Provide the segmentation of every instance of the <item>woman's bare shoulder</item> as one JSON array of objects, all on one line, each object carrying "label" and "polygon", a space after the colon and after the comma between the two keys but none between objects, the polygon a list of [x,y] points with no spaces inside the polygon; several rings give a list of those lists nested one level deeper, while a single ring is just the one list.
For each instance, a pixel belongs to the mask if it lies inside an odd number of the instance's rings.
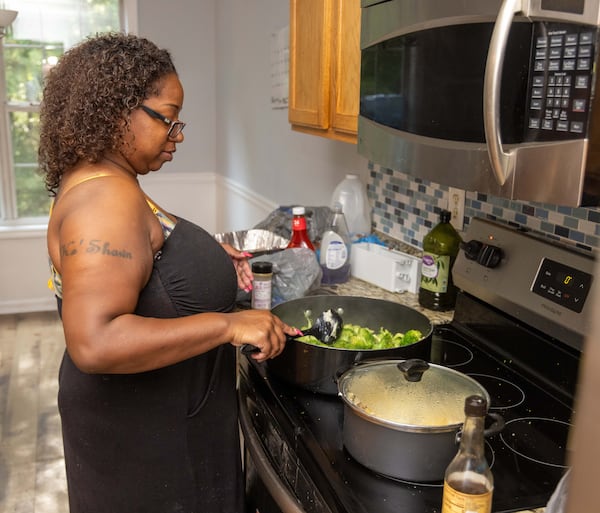
[{"label": "woman's bare shoulder", "polygon": [[61,256],[69,245],[78,244],[83,241],[89,246],[100,241],[111,246],[127,248],[139,255],[145,254],[150,260],[162,238],[160,226],[146,202],[145,196],[135,178],[111,173],[103,174],[81,173],[76,176],[70,176],[61,188],[55,202],[48,227],[48,247],[53,261],[60,266]]}]

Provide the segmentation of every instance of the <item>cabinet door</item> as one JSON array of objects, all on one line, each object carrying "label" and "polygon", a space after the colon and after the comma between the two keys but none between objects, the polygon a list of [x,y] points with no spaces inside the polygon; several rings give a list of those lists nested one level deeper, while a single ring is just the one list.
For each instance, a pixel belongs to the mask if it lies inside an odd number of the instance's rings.
[{"label": "cabinet door", "polygon": [[290,53],[288,118],[291,124],[324,129],[328,129],[330,125],[331,41],[332,37],[331,33],[333,6],[333,0],[290,0]]},{"label": "cabinet door", "polygon": [[360,27],[361,13],[360,2],[356,0],[339,0],[337,8],[337,28],[334,61],[333,89],[334,99],[334,106],[332,114],[332,126],[334,130],[356,135],[359,109],[360,83]]}]

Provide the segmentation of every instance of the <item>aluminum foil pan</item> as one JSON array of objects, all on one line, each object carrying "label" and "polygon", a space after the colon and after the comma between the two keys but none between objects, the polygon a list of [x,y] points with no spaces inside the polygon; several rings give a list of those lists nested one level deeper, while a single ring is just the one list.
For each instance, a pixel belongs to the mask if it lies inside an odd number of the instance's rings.
[{"label": "aluminum foil pan", "polygon": [[274,233],[266,230],[258,229],[253,229],[249,230],[215,234],[214,236],[217,241],[223,243],[228,243],[238,250],[250,252],[254,255],[261,253],[267,253],[282,250],[287,247],[289,240]]}]

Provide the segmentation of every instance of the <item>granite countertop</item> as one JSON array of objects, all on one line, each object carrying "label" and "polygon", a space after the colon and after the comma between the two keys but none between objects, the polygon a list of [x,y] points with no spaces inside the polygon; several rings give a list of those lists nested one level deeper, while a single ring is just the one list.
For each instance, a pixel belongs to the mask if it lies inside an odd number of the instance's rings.
[{"label": "granite countertop", "polygon": [[422,313],[428,317],[433,324],[441,324],[451,322],[453,315],[453,310],[442,312],[433,311],[420,306],[418,302],[418,295],[407,291],[398,293],[390,292],[380,288],[375,285],[353,277],[346,282],[341,284],[331,285],[321,285],[320,289],[313,293],[318,294],[319,292],[347,296],[356,296],[380,299],[391,301],[410,307]]},{"label": "granite countertop", "polygon": [[[342,284],[328,286],[322,285],[321,290],[339,295],[358,296],[388,300],[410,307],[426,315],[434,325],[446,323],[452,321],[454,310],[440,312],[428,309],[421,306],[418,301],[418,295],[414,293],[406,291],[402,292],[391,292],[383,289],[373,284],[352,276],[348,281]],[[385,243],[388,248],[418,257],[422,256],[422,250],[419,249],[397,240],[391,239],[381,232],[375,232],[378,238]]]}]

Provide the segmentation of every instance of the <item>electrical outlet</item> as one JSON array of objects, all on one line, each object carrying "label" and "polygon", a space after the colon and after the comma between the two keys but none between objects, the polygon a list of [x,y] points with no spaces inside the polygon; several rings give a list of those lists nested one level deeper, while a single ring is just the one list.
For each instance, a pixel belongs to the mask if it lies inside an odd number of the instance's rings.
[{"label": "electrical outlet", "polygon": [[449,189],[448,209],[451,213],[451,223],[457,231],[462,231],[464,222],[465,194],[464,190],[451,187]]}]

